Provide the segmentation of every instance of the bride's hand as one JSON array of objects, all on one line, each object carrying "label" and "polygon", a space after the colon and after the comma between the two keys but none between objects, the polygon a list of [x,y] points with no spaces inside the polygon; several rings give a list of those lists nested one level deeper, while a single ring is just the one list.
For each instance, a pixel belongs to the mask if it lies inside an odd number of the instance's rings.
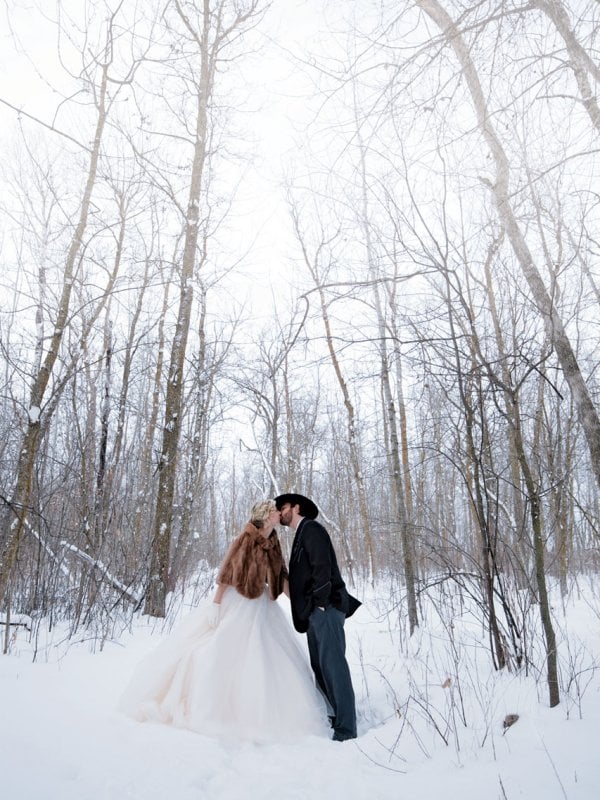
[{"label": "bride's hand", "polygon": [[207,618],[208,624],[210,628],[215,629],[218,627],[220,620],[220,614],[221,608],[219,603],[213,601],[210,606],[208,610],[208,614]]}]

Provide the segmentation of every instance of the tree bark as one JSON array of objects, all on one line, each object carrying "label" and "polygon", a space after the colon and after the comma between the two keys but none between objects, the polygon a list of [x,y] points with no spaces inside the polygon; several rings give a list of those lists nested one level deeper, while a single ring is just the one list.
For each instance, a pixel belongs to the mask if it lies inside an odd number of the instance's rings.
[{"label": "tree bark", "polygon": [[591,74],[596,84],[600,83],[600,69],[578,41],[571,27],[569,17],[565,8],[559,0],[533,0],[532,7],[537,7],[551,20],[559,34],[565,43],[569,57],[568,63],[574,74],[583,105],[597,133],[600,133],[600,110],[595,93],[589,79],[589,74]]},{"label": "tree bark", "polygon": [[184,366],[194,297],[193,284],[196,267],[199,232],[199,212],[206,161],[209,155],[209,107],[214,85],[216,68],[221,49],[234,37],[240,35],[240,27],[255,13],[257,0],[249,0],[247,11],[242,11],[242,4],[232,6],[235,10],[233,21],[229,24],[224,21],[225,0],[213,4],[208,0],[202,1],[202,21],[197,30],[179,0],[172,1],[183,26],[197,47],[200,66],[197,85],[194,147],[188,195],[181,269],[179,302],[174,337],[171,349],[166,394],[162,443],[158,466],[159,479],[153,526],[149,580],[145,595],[144,613],[154,616],[165,616],[166,598],[169,585],[169,569],[179,445],[181,432],[184,389]]},{"label": "tree bark", "polygon": [[600,487],[600,419],[585,381],[561,318],[546,287],[518,223],[510,202],[509,184],[510,170],[508,158],[492,123],[492,118],[488,110],[480,80],[466,44],[458,27],[437,0],[417,0],[417,5],[440,27],[447,42],[454,52],[459,62],[471,96],[481,131],[494,159],[497,180],[490,187],[502,224],[506,231],[514,253],[529,287],[535,304],[542,317],[549,339],[552,343],[572,395],[586,439],[596,480]]},{"label": "tree bark", "polygon": [[360,534],[366,548],[368,563],[368,572],[374,577],[376,568],[369,513],[363,472],[361,468],[356,416],[354,407],[334,343],[334,339],[330,321],[328,307],[319,270],[319,257],[326,244],[324,235],[312,259],[309,255],[296,210],[292,208],[292,215],[295,232],[302,251],[304,262],[313,280],[319,300],[319,309],[325,332],[325,340],[336,379],[341,391],[346,414],[346,439],[352,472],[357,493],[361,528]]},{"label": "tree bark", "polygon": [[403,472],[400,453],[400,437],[398,433],[398,421],[391,384],[387,342],[387,332],[378,283],[380,276],[377,269],[369,219],[369,208],[367,188],[366,148],[363,140],[358,114],[356,96],[354,102],[356,133],[359,146],[361,185],[361,220],[369,278],[373,281],[373,288],[379,338],[380,370],[383,395],[384,409],[388,430],[388,443],[392,474],[393,507],[398,519],[402,549],[402,555],[409,627],[409,634],[412,635],[419,623],[417,606],[414,550],[405,497],[405,481],[409,479]]},{"label": "tree bark", "polygon": [[31,501],[34,467],[41,436],[45,395],[60,349],[69,314],[74,275],[83,244],[83,238],[87,227],[92,195],[96,182],[102,138],[107,118],[107,94],[109,61],[101,67],[101,78],[97,105],[98,113],[85,186],[76,227],[67,253],[61,294],[59,299],[57,315],[48,349],[30,388],[29,412],[26,429],[20,451],[17,469],[17,477],[11,505],[17,512],[16,519],[9,524],[11,512],[5,513],[3,523],[3,537],[0,547],[0,603],[4,598],[18,551]]}]

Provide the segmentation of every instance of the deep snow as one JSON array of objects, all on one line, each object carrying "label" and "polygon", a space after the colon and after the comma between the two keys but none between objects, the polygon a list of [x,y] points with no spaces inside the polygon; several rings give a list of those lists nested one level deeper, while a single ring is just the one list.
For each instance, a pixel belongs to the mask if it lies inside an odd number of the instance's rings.
[{"label": "deep snow", "polygon": [[[59,625],[49,635],[42,625],[33,641],[27,632],[19,628],[8,655],[0,656],[0,796],[5,800],[131,800],[223,800],[324,797],[330,800],[422,800],[441,797],[462,799],[590,800],[600,797],[600,763],[597,740],[600,717],[600,628],[597,601],[587,583],[583,593],[574,592],[565,610],[555,605],[555,620],[559,633],[562,683],[570,688],[559,707],[549,710],[543,678],[492,670],[484,631],[473,613],[444,600],[441,620],[431,604],[424,607],[426,622],[411,639],[407,639],[395,608],[394,592],[388,587],[364,597],[364,605],[347,624],[348,658],[353,674],[359,714],[359,739],[341,744],[317,737],[303,737],[293,744],[259,745],[248,742],[217,739],[160,725],[136,723],[116,711],[117,702],[137,662],[167,634],[165,625],[140,616],[126,631],[102,644],[81,631],[69,640]],[[519,714],[519,720],[506,730],[502,724],[507,714]]]}]

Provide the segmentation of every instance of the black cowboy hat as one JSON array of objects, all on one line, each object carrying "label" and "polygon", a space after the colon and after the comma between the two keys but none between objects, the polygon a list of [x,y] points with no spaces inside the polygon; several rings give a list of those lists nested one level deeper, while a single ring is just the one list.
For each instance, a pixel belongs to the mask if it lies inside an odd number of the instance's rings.
[{"label": "black cowboy hat", "polygon": [[277,509],[281,510],[282,506],[288,503],[293,506],[297,504],[300,508],[300,515],[312,520],[316,519],[319,513],[318,508],[314,502],[308,498],[300,494],[292,493],[287,493],[279,496],[274,499]]}]

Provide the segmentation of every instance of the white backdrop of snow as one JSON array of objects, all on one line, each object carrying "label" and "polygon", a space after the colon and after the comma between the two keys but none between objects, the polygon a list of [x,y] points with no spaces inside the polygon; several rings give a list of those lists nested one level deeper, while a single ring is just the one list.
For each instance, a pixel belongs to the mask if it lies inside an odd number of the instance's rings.
[{"label": "white backdrop of snow", "polygon": [[[0,656],[0,764],[3,800],[42,798],[69,800],[224,800],[325,797],[329,800],[424,800],[441,796],[466,800],[526,798],[530,800],[590,800],[599,796],[600,778],[597,739],[600,716],[600,637],[597,611],[584,599],[573,600],[558,623],[570,638],[561,642],[563,680],[573,673],[571,692],[556,709],[548,709],[545,685],[521,674],[493,672],[483,631],[471,614],[452,614],[456,651],[448,640],[448,628],[426,607],[427,624],[408,641],[401,635],[392,591],[366,594],[363,608],[347,623],[348,656],[357,695],[360,733],[356,741],[338,743],[315,737],[302,738],[293,744],[259,745],[249,742],[217,739],[166,726],[133,722],[116,711],[118,699],[137,663],[167,634],[159,623],[140,616],[124,634],[105,641],[102,648],[84,633],[71,640],[59,625],[50,634],[40,625],[33,643],[24,629],[18,629],[8,655]],[[502,724],[507,713],[519,714],[519,721],[505,732]],[[581,717],[576,696],[577,684],[583,692]],[[449,688],[441,686],[449,676],[452,682]],[[279,600],[289,612],[287,599]]]}]

